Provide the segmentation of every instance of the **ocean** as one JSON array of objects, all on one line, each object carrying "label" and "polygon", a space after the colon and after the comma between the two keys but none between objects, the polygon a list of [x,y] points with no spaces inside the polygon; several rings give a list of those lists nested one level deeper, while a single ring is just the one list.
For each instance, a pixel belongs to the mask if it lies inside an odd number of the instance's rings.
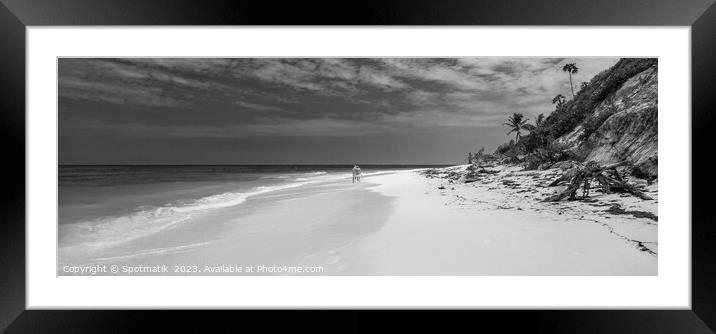
[{"label": "ocean", "polygon": [[[145,256],[168,253],[175,254],[225,238],[227,222],[269,206],[273,202],[347,190],[351,190],[351,165],[211,165],[167,166],[145,165],[103,166],[59,166],[58,227],[58,269],[66,264],[81,265],[139,258]],[[363,180],[369,182],[371,176],[394,171],[433,167],[426,165],[362,165]],[[284,233],[275,229],[265,229],[256,238],[270,238],[267,233]]]}]

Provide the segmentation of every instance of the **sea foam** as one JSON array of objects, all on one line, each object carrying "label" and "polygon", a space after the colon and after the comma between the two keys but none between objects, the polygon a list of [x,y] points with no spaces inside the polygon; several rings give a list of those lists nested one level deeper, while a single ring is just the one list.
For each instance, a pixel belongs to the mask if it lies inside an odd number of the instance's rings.
[{"label": "sea foam", "polygon": [[106,217],[60,226],[60,247],[68,251],[74,248],[103,248],[113,246],[151,235],[185,222],[196,216],[210,212],[217,209],[232,207],[244,203],[249,197],[286,189],[299,187],[316,181],[305,181],[279,185],[255,187],[251,192],[229,192],[208,196],[194,200],[174,203],[158,207],[141,207],[133,213],[125,215]]}]

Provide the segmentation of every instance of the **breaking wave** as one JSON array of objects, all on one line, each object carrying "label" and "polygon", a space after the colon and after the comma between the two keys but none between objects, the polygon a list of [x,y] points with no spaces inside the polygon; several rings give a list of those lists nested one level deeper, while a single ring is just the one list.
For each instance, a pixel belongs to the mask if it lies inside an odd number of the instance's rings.
[{"label": "breaking wave", "polygon": [[196,216],[218,209],[236,206],[245,202],[249,197],[280,190],[299,187],[311,183],[307,182],[297,182],[281,185],[257,187],[252,192],[229,192],[205,197],[194,200],[179,202],[159,207],[139,207],[137,212],[125,215],[106,217],[77,223],[60,225],[61,247],[66,249],[80,246],[85,247],[100,248],[112,246],[154,234],[187,221]]}]

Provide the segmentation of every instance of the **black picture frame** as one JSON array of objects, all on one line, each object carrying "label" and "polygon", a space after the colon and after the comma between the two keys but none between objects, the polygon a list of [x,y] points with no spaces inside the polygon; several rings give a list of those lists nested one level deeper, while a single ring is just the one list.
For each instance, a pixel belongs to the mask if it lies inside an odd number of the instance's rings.
[{"label": "black picture frame", "polygon": [[0,0],[0,122],[3,147],[4,185],[0,201],[4,206],[0,224],[0,329],[10,333],[41,332],[136,332],[148,328],[147,323],[188,330],[206,330],[208,322],[227,322],[227,332],[240,321],[254,322],[267,316],[253,312],[203,312],[201,316],[160,311],[27,311],[25,300],[25,209],[25,38],[26,26],[123,25],[559,25],[622,26],[691,26],[692,94],[692,234],[692,308],[688,310],[611,310],[471,311],[428,313],[357,311],[332,311],[327,315],[315,315],[300,311],[270,315],[270,329],[294,329],[302,324],[317,324],[312,330],[330,330],[332,325],[348,331],[377,329],[372,320],[390,320],[390,324],[382,324],[380,329],[439,329],[443,331],[462,328],[467,317],[471,324],[487,329],[494,325],[502,331],[521,330],[556,333],[562,332],[617,333],[712,333],[716,326],[716,252],[716,231],[708,210],[711,198],[707,192],[714,185],[709,158],[714,149],[709,135],[716,103],[716,82],[713,78],[716,61],[716,7],[713,0],[577,0],[537,1],[524,0],[502,1],[363,1],[351,3],[312,1],[278,3],[270,1],[70,0]]}]

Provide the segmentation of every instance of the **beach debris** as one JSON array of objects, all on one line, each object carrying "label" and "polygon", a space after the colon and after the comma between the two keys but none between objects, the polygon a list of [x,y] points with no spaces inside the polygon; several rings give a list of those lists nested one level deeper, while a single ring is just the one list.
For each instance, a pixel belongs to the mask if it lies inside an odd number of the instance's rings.
[{"label": "beach debris", "polygon": [[506,180],[502,180],[502,184],[507,187],[515,189],[517,189],[519,188],[518,183],[514,181],[509,179],[504,179]]},{"label": "beach debris", "polygon": [[631,215],[637,218],[646,218],[650,219],[654,221],[658,221],[658,216],[650,212],[645,211],[633,210],[627,210],[623,208],[618,204],[613,204],[605,211],[614,215]]},{"label": "beach debris", "polygon": [[482,167],[480,167],[468,168],[469,171],[465,174],[465,176],[463,180],[464,183],[470,183],[474,182],[479,181],[481,177],[485,174],[496,174],[500,172],[496,170],[489,170]]},{"label": "beach debris", "polygon": [[477,172],[483,174],[496,174],[500,172],[496,170],[490,170],[483,168],[482,168],[477,171]]},{"label": "beach debris", "polygon": [[570,200],[575,200],[577,191],[582,187],[582,198],[588,198],[592,181],[597,181],[601,186],[601,191],[608,194],[614,192],[628,193],[644,200],[651,200],[652,198],[643,193],[637,186],[629,183],[621,177],[616,168],[625,165],[626,161],[601,167],[598,163],[592,161],[588,163],[583,167],[577,166],[564,172],[564,174],[548,185],[551,186],[556,186],[563,182],[569,182],[567,188],[557,193],[542,200],[544,202],[557,202],[567,198]]},{"label": "beach debris", "polygon": [[431,178],[446,179],[450,183],[472,183],[481,180],[481,176],[500,173],[498,170],[487,169],[487,167],[494,167],[494,165],[481,166],[481,165],[472,164],[460,170],[454,169],[444,169],[434,168],[425,170],[421,172],[425,177]]},{"label": "beach debris", "polygon": [[[472,170],[489,171],[485,168],[493,168],[496,166],[493,164],[471,164],[465,169],[472,171]],[[497,173],[499,171],[491,171],[489,172],[493,172]]]}]

